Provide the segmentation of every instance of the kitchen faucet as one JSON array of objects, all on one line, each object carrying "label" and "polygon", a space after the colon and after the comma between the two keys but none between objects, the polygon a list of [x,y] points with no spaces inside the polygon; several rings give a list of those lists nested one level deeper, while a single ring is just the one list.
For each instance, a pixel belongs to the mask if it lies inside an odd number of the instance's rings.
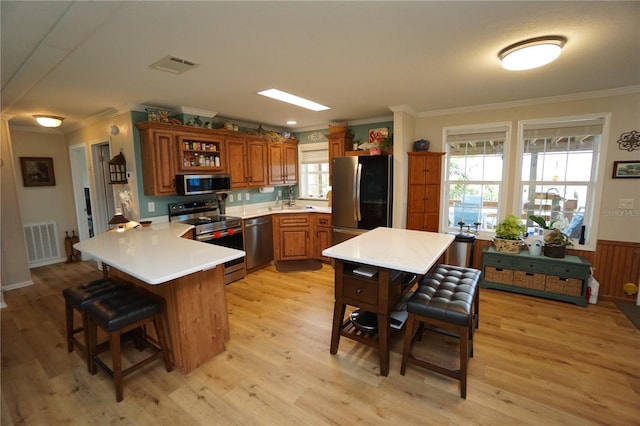
[{"label": "kitchen faucet", "polygon": [[295,204],[293,187],[289,185],[288,190],[288,196],[287,205],[290,206],[294,206]]}]

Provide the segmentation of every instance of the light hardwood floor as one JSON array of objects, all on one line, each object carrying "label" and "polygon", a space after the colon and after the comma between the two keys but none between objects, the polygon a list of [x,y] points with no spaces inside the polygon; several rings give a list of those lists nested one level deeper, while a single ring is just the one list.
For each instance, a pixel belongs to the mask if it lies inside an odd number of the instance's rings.
[{"label": "light hardwood floor", "polygon": [[[405,376],[400,376],[401,333],[393,334],[389,377],[379,376],[377,352],[344,338],[335,357],[329,353],[333,299],[333,269],[325,265],[321,271],[283,274],[269,266],[227,287],[231,337],[224,352],[186,377],[175,370],[168,374],[159,361],[124,379],[124,401],[116,404],[112,382],[102,371],[91,377],[78,353],[66,353],[62,289],[101,276],[90,261],[75,264],[59,264],[31,270],[35,285],[4,294],[9,307],[1,310],[2,425],[116,424],[133,425],[256,425],[323,424],[356,425],[390,424],[584,425],[595,424],[628,425],[640,423],[640,331],[609,301],[582,308],[570,304],[483,289],[480,298],[480,327],[475,335],[475,356],[470,360],[467,400],[459,398],[459,382],[409,365]],[[425,336],[424,342],[431,342],[429,355],[443,361],[456,360],[455,343],[442,336]]]}]

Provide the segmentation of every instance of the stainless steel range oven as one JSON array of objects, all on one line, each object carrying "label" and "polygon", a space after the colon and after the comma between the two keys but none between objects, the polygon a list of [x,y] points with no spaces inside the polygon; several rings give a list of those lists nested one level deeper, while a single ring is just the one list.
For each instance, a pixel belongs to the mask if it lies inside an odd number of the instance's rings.
[{"label": "stainless steel range oven", "polygon": [[[218,202],[214,199],[209,200],[195,201],[168,204],[170,222],[177,222],[194,225],[194,240],[240,250],[244,250],[242,227],[242,218],[218,214]],[[225,285],[245,277],[246,273],[245,257],[224,263]]]}]

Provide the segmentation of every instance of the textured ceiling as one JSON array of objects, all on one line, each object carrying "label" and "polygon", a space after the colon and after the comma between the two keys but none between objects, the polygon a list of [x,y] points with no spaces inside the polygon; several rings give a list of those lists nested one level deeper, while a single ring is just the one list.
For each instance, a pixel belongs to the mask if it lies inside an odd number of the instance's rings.
[{"label": "textured ceiling", "polygon": [[[298,120],[292,131],[325,126],[331,122],[352,121],[391,116],[389,107],[403,105],[417,113],[629,87],[640,85],[640,2],[394,2],[60,2],[1,1],[1,113],[13,116],[12,125],[33,125],[32,114],[49,113],[66,117],[62,132],[94,117],[135,104],[172,108],[183,107],[215,112],[220,116],[285,128],[287,120]],[[496,53],[507,45],[527,38],[555,34],[569,38],[562,55],[556,62],[536,70],[511,72],[501,69]],[[273,86],[332,107],[329,111],[313,112],[258,96],[256,92]],[[148,66],[169,53],[200,65],[180,76],[152,69]]]}]

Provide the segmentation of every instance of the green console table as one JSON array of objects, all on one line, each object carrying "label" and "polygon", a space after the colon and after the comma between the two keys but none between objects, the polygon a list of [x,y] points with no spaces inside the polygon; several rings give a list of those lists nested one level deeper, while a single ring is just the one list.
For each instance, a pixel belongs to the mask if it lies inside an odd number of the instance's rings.
[{"label": "green console table", "polygon": [[587,282],[590,273],[590,262],[578,256],[570,255],[560,259],[541,256],[533,256],[524,251],[518,254],[498,252],[492,247],[486,247],[483,252],[483,263],[482,267],[483,277],[481,288],[491,288],[574,303],[580,306],[587,306],[586,296]]}]

